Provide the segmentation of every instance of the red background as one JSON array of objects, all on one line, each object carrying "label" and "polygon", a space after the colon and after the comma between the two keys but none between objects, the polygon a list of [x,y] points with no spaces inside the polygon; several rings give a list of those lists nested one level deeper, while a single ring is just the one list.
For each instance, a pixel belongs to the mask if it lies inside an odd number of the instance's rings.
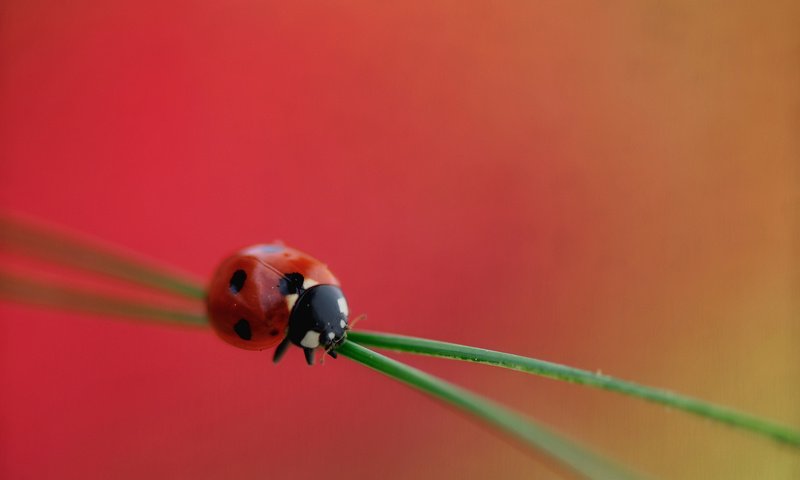
[{"label": "red background", "polygon": [[[450,340],[561,362],[677,390],[799,425],[797,198],[798,119],[797,6],[774,4],[754,10],[744,2],[719,9],[691,4],[568,4],[416,2],[377,6],[368,2],[93,2],[5,1],[0,19],[0,196],[3,207],[72,227],[207,278],[221,258],[240,245],[280,239],[327,262],[344,285],[352,311],[370,315],[359,327]],[[536,459],[445,407],[346,360],[307,369],[298,350],[274,367],[269,354],[232,349],[209,332],[125,322],[1,304],[0,476],[7,478],[525,478],[554,475]],[[623,397],[477,366],[403,357],[409,361],[508,404],[647,473],[672,478],[788,478],[800,474],[798,455],[758,438]]]}]

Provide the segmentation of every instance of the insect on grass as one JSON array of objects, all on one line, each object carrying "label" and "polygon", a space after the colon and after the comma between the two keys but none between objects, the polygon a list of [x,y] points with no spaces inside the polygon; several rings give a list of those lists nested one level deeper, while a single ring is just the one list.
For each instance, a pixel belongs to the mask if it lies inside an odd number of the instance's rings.
[{"label": "insect on grass", "polygon": [[69,235],[20,218],[0,215],[0,244],[22,254],[81,269],[198,302],[198,310],[206,308],[208,317],[193,311],[155,306],[15,274],[0,270],[0,297],[7,300],[53,308],[176,324],[213,327],[219,337],[234,346],[250,350],[275,349],[273,359],[277,362],[291,345],[301,348],[309,365],[314,364],[316,355],[342,356],[364,365],[458,409],[556,460],[563,467],[586,478],[637,478],[637,474],[543,425],[480,396],[366,348],[370,347],[490,365],[606,390],[657,403],[738,428],[794,448],[800,448],[800,433],[789,427],[691,397],[563,365],[516,355],[432,340],[374,332],[353,331],[348,304],[337,278],[323,263],[304,253],[281,244],[258,245],[241,250],[223,261],[218,268],[207,291],[195,280],[170,268],[90,239]]}]

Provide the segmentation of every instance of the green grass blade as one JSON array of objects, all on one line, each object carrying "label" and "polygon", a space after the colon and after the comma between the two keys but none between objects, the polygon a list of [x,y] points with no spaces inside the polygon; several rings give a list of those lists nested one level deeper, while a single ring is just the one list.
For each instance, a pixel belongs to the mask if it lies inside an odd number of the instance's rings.
[{"label": "green grass blade", "polygon": [[564,466],[586,478],[593,479],[630,479],[638,477],[582,446],[502,406],[473,393],[402,363],[379,354],[348,340],[337,349],[337,353],[369,367],[418,390],[456,407],[480,420],[521,441],[526,445],[546,454]]},{"label": "green grass blade", "polygon": [[105,275],[177,295],[194,299],[204,298],[204,288],[200,283],[187,275],[170,270],[152,261],[147,260],[133,253],[92,240],[41,226],[33,222],[10,216],[0,212],[0,246],[56,263]]},{"label": "green grass blade", "polygon": [[485,364],[515,370],[559,380],[605,389],[667,406],[749,431],[795,447],[800,447],[800,432],[785,426],[725,407],[665,390],[646,386],[612,377],[558,364],[511,354],[450,343],[397,335],[369,332],[355,332],[348,333],[348,338],[363,345],[397,351]]},{"label": "green grass blade", "polygon": [[208,322],[204,314],[149,306],[137,302],[99,294],[57,284],[30,279],[0,271],[0,299],[57,309],[124,317],[200,326],[207,326]]}]

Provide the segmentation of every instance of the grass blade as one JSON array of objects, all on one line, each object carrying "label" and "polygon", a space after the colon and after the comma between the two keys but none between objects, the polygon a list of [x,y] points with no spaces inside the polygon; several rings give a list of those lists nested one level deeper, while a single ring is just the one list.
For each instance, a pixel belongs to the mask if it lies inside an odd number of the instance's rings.
[{"label": "grass blade", "polygon": [[58,309],[98,314],[151,320],[200,326],[206,326],[208,322],[204,314],[154,307],[136,302],[99,294],[70,287],[30,279],[0,271],[0,299]]},{"label": "grass blade", "polygon": [[794,447],[800,447],[800,432],[785,426],[725,407],[661,389],[654,388],[592,372],[549,362],[511,354],[439,341],[382,333],[353,331],[348,334],[348,338],[363,345],[397,351],[485,364],[515,370],[559,380],[605,389],[660,404],[755,433]]},{"label": "grass blade", "polygon": [[[679,394],[571,367],[511,354],[431,340],[396,335],[365,332],[350,332],[350,338],[355,341],[373,347],[486,364],[613,391],[664,405],[752,432],[795,447],[800,447],[800,432],[776,423],[722,406]],[[205,297],[204,287],[199,282],[132,253],[75,235],[70,235],[0,212],[0,246],[8,247],[50,261],[110,276],[143,286],[197,300]],[[200,325],[207,324],[207,320],[199,314],[163,309],[67,287],[22,278],[0,272],[0,298],[55,308]]]},{"label": "grass blade", "polygon": [[502,406],[473,393],[409,366],[372,351],[349,340],[337,349],[337,353],[395,379],[405,384],[456,407],[521,441],[528,446],[545,453],[564,466],[586,478],[593,479],[630,479],[638,477],[597,454]]},{"label": "grass blade", "polygon": [[0,245],[36,257],[64,265],[106,275],[136,284],[194,299],[204,298],[204,289],[200,282],[192,279],[187,275],[172,271],[152,261],[147,260],[133,253],[73,234],[69,234],[42,226],[32,221],[10,216],[0,212]]}]

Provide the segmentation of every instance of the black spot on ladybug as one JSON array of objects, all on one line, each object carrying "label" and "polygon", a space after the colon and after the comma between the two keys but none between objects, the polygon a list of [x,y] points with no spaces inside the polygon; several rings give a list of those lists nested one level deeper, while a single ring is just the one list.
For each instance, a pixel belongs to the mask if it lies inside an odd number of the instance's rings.
[{"label": "black spot on ladybug", "polygon": [[277,336],[279,333],[280,332],[276,329],[274,329],[270,331],[270,335],[273,336]]},{"label": "black spot on ladybug", "polygon": [[294,294],[298,294],[302,292],[304,279],[302,275],[298,273],[289,273],[280,279],[279,286],[279,290],[281,294],[285,295]]},{"label": "black spot on ladybug", "polygon": [[241,291],[247,278],[247,273],[243,270],[239,269],[234,272],[231,278],[229,283],[230,289],[232,293],[237,294]]},{"label": "black spot on ladybug", "polygon": [[234,326],[233,328],[237,335],[242,339],[248,341],[252,339],[252,334],[250,325],[248,321],[244,319],[240,319]]}]

